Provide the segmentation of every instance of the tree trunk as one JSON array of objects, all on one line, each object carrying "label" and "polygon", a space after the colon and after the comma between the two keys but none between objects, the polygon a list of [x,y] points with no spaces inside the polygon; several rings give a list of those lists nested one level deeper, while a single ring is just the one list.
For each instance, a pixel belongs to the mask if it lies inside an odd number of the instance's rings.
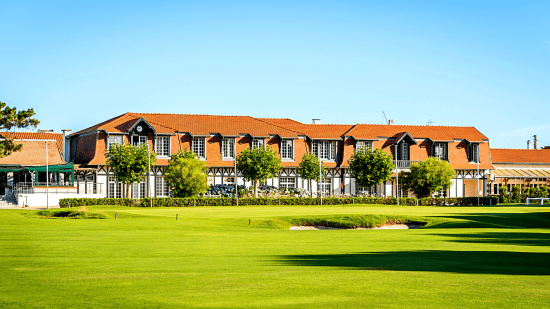
[{"label": "tree trunk", "polygon": [[256,177],[254,180],[254,194],[255,198],[258,198],[258,180]]},{"label": "tree trunk", "polygon": [[310,198],[313,198],[313,186],[312,181],[314,180],[310,179],[309,180],[310,194]]},{"label": "tree trunk", "polygon": [[130,184],[128,183],[126,183],[126,198],[129,198],[130,196]]}]

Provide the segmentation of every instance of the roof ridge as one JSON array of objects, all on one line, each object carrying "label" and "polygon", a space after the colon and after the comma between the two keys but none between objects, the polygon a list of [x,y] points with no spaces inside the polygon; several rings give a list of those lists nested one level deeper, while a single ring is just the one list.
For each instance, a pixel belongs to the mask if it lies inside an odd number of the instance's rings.
[{"label": "roof ridge", "polygon": [[190,116],[207,116],[226,117],[247,117],[254,118],[254,117],[246,115],[222,115],[202,114],[188,114],[168,113],[139,113],[129,112],[129,114],[140,115],[171,115]]},{"label": "roof ridge", "polygon": [[387,124],[372,124],[358,123],[357,125],[376,126],[383,126],[394,127],[399,126],[418,127],[444,127],[463,128],[473,128],[477,130],[474,126],[455,126],[429,125],[416,125],[396,124],[391,125]]},{"label": "roof ridge", "polygon": [[546,150],[550,150],[550,149],[546,148],[534,149],[515,148],[491,148],[491,150],[521,150],[530,151],[537,150],[535,151]]},{"label": "roof ridge", "polygon": [[301,134],[305,134],[302,132],[296,131],[292,129],[287,128],[274,124],[268,122],[263,120],[263,119],[252,117],[252,118],[256,120],[267,124],[273,126],[280,128],[296,133]]},{"label": "roof ridge", "polygon": [[126,112],[126,113],[120,115],[99,123],[99,124],[94,125],[76,132],[70,135],[84,133],[90,130],[97,129],[98,129],[102,126],[109,123],[126,115],[132,114],[130,112]]}]

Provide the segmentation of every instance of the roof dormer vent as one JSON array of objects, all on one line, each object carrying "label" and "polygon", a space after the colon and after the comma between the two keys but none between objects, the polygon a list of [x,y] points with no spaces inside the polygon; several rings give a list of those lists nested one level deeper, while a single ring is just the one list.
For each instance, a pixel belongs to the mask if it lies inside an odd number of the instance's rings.
[{"label": "roof dormer vent", "polygon": [[312,124],[317,125],[321,124],[321,119],[313,119],[312,122]]}]

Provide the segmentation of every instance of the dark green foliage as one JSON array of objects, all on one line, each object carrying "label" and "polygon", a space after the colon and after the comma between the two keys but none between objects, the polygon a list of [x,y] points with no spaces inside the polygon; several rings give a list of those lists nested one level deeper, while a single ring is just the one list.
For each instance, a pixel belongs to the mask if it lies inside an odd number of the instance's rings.
[{"label": "dark green foliage", "polygon": [[268,178],[272,178],[276,176],[278,172],[282,169],[281,160],[270,146],[266,146],[265,149],[261,147],[253,149],[247,148],[238,155],[236,164],[237,168],[242,174],[245,179],[254,182],[254,193],[255,197],[258,197],[258,188],[259,182],[265,182]]},{"label": "dark green foliage", "polygon": [[107,218],[104,214],[94,213],[86,211],[82,211],[75,209],[64,209],[60,210],[40,210],[36,212],[37,216],[49,218],[62,218],[83,219],[105,219]]},{"label": "dark green foliage", "polygon": [[507,203],[509,202],[508,189],[506,186],[500,186],[499,189],[499,201],[502,203]]},{"label": "dark green foliage", "polygon": [[186,150],[185,152],[178,151],[178,153],[172,155],[168,166],[165,172],[165,179],[168,183],[172,193],[176,197],[191,197],[196,196],[205,192],[208,190],[206,171],[208,167],[196,157],[194,153]]},{"label": "dark green foliage", "polygon": [[410,165],[410,172],[401,172],[399,175],[400,184],[405,188],[411,190],[417,197],[427,197],[437,192],[450,188],[451,184],[451,178],[455,175],[455,171],[447,161],[440,160],[434,157],[430,157],[429,159]]},{"label": "dark green foliage", "polygon": [[510,202],[513,203],[521,203],[522,201],[521,189],[520,186],[516,185],[514,187],[513,185],[510,195]]},{"label": "dark green foliage", "polygon": [[[19,128],[36,127],[40,122],[32,117],[36,114],[32,108],[27,110],[17,111],[17,108],[10,108],[5,102],[0,102],[0,129],[4,129],[8,130],[14,127]],[[0,142],[0,158],[10,155],[15,151],[21,151],[22,148],[22,144],[15,144],[11,139],[6,139]]]},{"label": "dark green foliage", "polygon": [[[195,198],[152,198],[152,203],[153,207],[182,207],[205,206],[233,206],[237,204],[235,198],[229,197],[211,198],[213,197],[199,197]],[[136,207],[150,207],[150,202],[149,198],[136,199],[92,198],[70,198],[60,200],[60,208],[67,208],[69,204],[73,207],[99,205],[114,205]],[[278,197],[280,198],[262,197],[258,198],[250,197],[245,198],[239,198],[239,206],[260,205],[321,205],[320,198]],[[388,197],[384,198],[378,197],[327,197],[323,199],[323,205],[375,204],[382,205],[397,205],[397,200],[393,197]],[[464,198],[424,198],[418,199],[418,206],[477,206],[477,197],[468,197]],[[480,197],[480,205],[496,205],[498,200],[496,197]],[[399,198],[399,204],[405,206],[417,206],[417,199],[413,198]]]},{"label": "dark green foliage", "polygon": [[314,179],[318,179],[324,175],[325,171],[325,166],[321,163],[320,165],[318,157],[314,154],[307,154],[307,153],[302,156],[301,162],[299,164],[298,172],[301,178],[305,179],[309,181],[310,191],[310,197],[313,197],[312,182]]},{"label": "dark green foliage", "polygon": [[348,159],[349,168],[358,185],[362,187],[370,188],[387,180],[391,179],[391,176],[395,167],[392,161],[392,155],[385,152],[381,149],[378,148],[374,150],[368,149],[354,152],[349,161]]},{"label": "dark green foliage", "polygon": [[427,221],[417,218],[411,218],[403,216],[379,215],[337,215],[333,216],[317,216],[296,218],[294,217],[282,217],[275,219],[270,219],[255,226],[279,229],[286,229],[292,226],[319,226],[345,229],[364,228],[371,228],[378,227],[389,224],[412,224],[425,225]]}]

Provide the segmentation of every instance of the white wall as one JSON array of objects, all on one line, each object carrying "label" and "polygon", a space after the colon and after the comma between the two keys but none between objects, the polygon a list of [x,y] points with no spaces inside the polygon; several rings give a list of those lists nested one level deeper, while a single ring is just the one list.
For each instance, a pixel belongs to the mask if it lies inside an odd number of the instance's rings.
[{"label": "white wall", "polygon": [[59,200],[66,198],[103,198],[105,194],[83,194],[69,193],[65,194],[59,193],[61,194],[49,194],[49,196],[46,194],[18,194],[16,197],[19,207],[24,207],[25,205],[31,207],[38,207],[55,206],[59,206]]}]

